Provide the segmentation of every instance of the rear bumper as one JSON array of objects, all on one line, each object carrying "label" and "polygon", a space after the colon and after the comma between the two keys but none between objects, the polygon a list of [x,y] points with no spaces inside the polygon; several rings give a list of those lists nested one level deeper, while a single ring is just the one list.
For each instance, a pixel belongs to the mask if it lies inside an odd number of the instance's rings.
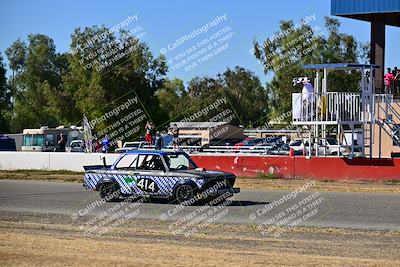
[{"label": "rear bumper", "polygon": [[228,193],[232,194],[232,195],[240,192],[240,188],[227,188],[225,189],[219,189],[214,191],[208,192],[210,196],[218,196]]}]

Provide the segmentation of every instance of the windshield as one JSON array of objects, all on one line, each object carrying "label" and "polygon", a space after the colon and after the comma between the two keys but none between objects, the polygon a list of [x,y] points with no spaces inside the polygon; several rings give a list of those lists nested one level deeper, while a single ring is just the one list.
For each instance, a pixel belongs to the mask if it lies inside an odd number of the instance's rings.
[{"label": "windshield", "polygon": [[332,140],[330,137],[328,140],[327,138],[327,143],[330,145],[338,145],[338,144],[337,140],[332,138]]},{"label": "windshield", "polygon": [[299,140],[291,142],[291,146],[300,146],[302,142],[301,140]]},{"label": "windshield", "polygon": [[44,140],[44,136],[41,134],[34,134],[32,135],[28,134],[30,135],[24,135],[23,138],[23,145],[26,146],[43,146]]},{"label": "windshield", "polygon": [[77,148],[83,146],[83,142],[71,142],[71,145],[69,145],[73,148]]},{"label": "windshield", "polygon": [[182,170],[195,169],[197,168],[196,164],[185,154],[164,154],[164,159],[170,171],[178,170]]},{"label": "windshield", "polygon": [[124,147],[131,148],[138,148],[139,144],[140,143],[127,143],[127,145],[126,143]]}]

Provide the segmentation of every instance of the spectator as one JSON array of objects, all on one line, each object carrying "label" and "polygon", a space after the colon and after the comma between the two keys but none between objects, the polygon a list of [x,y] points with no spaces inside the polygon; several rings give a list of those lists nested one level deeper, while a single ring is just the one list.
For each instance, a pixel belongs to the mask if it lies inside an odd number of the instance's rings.
[{"label": "spectator", "polygon": [[153,140],[152,141],[153,137],[152,135],[154,128],[154,126],[152,122],[151,121],[147,121],[146,125],[145,126],[146,133],[145,138],[145,139],[148,143],[150,147],[151,147]]},{"label": "spectator", "polygon": [[58,142],[59,148],[61,152],[65,152],[66,142],[66,141],[62,133],[61,132],[59,136],[59,140]]},{"label": "spectator", "polygon": [[161,150],[163,146],[163,139],[159,132],[157,130],[155,137],[155,149],[157,150]]},{"label": "spectator", "polygon": [[102,145],[102,152],[104,153],[108,153],[108,152],[110,148],[110,141],[107,135],[103,138],[103,139],[101,143]]},{"label": "spectator", "polygon": [[173,149],[175,150],[179,149],[178,142],[179,133],[179,129],[176,123],[169,129],[169,131],[173,138]]},{"label": "spectator", "polygon": [[314,90],[313,86],[308,78],[304,78],[302,82],[303,83],[302,96],[303,101],[307,102],[311,102],[313,99]]},{"label": "spectator", "polygon": [[387,73],[384,77],[385,88],[385,92],[386,94],[390,94],[392,92],[391,88],[393,83],[394,77],[394,75],[392,73],[391,68],[387,68]]},{"label": "spectator", "polygon": [[399,69],[396,67],[395,66],[393,72],[394,78],[393,95],[398,96],[400,92],[400,69]]},{"label": "spectator", "polygon": [[308,77],[304,77],[302,80],[303,88],[302,87],[302,91],[303,111],[302,109],[303,114],[303,118],[312,119],[314,116],[314,98],[315,98],[313,85],[310,83],[310,79]]},{"label": "spectator", "polygon": [[102,152],[101,151],[101,145],[98,139],[96,138],[94,142],[94,149],[96,153]]}]

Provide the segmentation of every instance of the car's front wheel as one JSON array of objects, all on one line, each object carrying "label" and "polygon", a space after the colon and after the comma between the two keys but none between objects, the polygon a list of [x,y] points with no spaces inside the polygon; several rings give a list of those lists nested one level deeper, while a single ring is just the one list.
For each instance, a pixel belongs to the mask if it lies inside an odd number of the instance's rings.
[{"label": "car's front wheel", "polygon": [[189,202],[192,198],[194,201],[195,190],[192,185],[187,184],[183,184],[178,186],[175,191],[175,199],[178,203]]},{"label": "car's front wheel", "polygon": [[117,184],[113,183],[105,183],[100,185],[99,190],[100,196],[101,198],[106,200],[106,202],[109,202],[117,200],[120,196],[120,192]]}]

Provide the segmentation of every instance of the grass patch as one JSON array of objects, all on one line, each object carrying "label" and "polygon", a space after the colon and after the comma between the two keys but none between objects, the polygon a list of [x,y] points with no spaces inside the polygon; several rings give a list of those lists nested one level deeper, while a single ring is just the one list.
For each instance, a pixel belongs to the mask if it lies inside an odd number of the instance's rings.
[{"label": "grass patch", "polygon": [[267,180],[274,180],[280,178],[277,175],[269,173],[266,173],[258,172],[256,176],[256,179]]},{"label": "grass patch", "polygon": [[56,174],[65,175],[82,175],[85,173],[83,172],[77,172],[65,170],[60,170],[56,171],[54,170],[50,171],[44,170],[33,170],[25,169],[21,169],[19,170],[0,170],[0,173],[8,173],[17,174],[36,175],[58,175]]},{"label": "grass patch", "polygon": [[35,170],[15,170],[13,171],[0,171],[0,180],[3,179],[27,180],[37,180],[54,181],[77,182],[83,182],[83,178],[84,172],[75,172],[63,170],[57,171]]},{"label": "grass patch", "polygon": [[385,181],[384,184],[391,185],[399,185],[400,184],[400,180],[387,180],[389,181]]}]

